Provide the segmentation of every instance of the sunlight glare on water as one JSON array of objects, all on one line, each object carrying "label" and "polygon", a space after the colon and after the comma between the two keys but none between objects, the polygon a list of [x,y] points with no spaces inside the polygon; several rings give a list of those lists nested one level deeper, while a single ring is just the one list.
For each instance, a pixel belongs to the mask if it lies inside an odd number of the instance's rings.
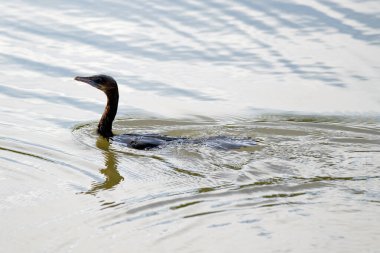
[{"label": "sunlight glare on water", "polygon": [[[297,0],[239,1],[214,0],[200,1],[119,1],[77,1],[15,0],[1,3],[0,12],[0,246],[2,252],[323,252],[374,252],[378,250],[380,203],[380,60],[380,3],[376,1]],[[233,150],[219,149],[204,143],[178,143],[149,151],[132,149],[98,136],[96,128],[106,100],[104,94],[88,85],[75,82],[74,77],[101,73],[111,75],[118,81],[120,96],[118,114],[114,126],[114,133],[159,134],[201,140],[214,137],[250,140],[256,145]]]}]

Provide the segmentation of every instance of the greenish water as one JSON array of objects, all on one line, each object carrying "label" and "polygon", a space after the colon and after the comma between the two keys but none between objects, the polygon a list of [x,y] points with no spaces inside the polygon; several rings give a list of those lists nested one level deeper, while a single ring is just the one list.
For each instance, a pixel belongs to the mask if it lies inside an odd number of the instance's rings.
[{"label": "greenish water", "polygon": [[[259,3],[247,1],[156,1],[152,2],[124,1],[23,1],[2,2],[0,29],[0,252],[377,252],[380,233],[380,145],[379,26],[380,5],[375,1],[273,1]],[[236,150],[220,150],[207,145],[178,143],[150,151],[134,150],[97,136],[96,129],[105,101],[104,95],[91,87],[74,82],[73,76],[107,72],[119,82],[120,99],[119,110],[114,126],[114,133],[153,133],[199,139],[217,136],[254,139],[257,145]]]}]

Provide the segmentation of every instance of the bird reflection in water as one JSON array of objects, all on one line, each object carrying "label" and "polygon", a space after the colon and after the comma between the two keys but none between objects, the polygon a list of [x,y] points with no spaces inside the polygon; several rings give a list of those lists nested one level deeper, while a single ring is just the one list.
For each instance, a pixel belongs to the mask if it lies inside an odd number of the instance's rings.
[{"label": "bird reflection in water", "polygon": [[120,174],[117,168],[118,160],[116,154],[110,147],[110,143],[103,137],[99,137],[97,140],[96,145],[99,149],[101,149],[104,156],[105,168],[99,170],[105,177],[105,182],[97,182],[92,185],[91,189],[86,192],[86,194],[95,194],[99,191],[112,189],[122,181],[125,180]]}]

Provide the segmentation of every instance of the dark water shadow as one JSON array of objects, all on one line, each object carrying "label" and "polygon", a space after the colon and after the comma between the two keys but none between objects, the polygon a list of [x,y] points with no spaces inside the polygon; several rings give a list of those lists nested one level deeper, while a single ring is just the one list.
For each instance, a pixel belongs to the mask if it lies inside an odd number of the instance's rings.
[{"label": "dark water shadow", "polygon": [[304,16],[308,18],[307,24],[312,25],[315,27],[320,27],[324,28],[331,27],[335,29],[342,34],[346,34],[358,40],[360,40],[366,43],[373,42],[371,43],[378,42],[380,35],[370,35],[366,34],[362,31],[350,25],[344,23],[340,20],[327,14],[320,11],[308,5],[278,1],[268,1],[268,7],[271,8],[276,9],[279,11],[292,14],[296,16],[300,17]]},{"label": "dark water shadow", "polygon": [[[187,97],[198,100],[203,101],[215,101],[220,99],[196,90],[175,87],[161,82],[144,80],[136,76],[129,76],[128,79],[117,79],[125,82],[127,85],[136,89],[145,91],[154,92],[160,95],[180,97]],[[23,68],[50,76],[61,77],[66,77],[70,76],[73,77],[77,75],[77,72],[68,68],[56,66],[12,55],[0,53],[0,57],[5,59],[9,63],[13,64],[18,65]],[[22,96],[26,96],[25,91],[23,95],[11,91],[9,87],[5,88],[4,86],[0,91],[4,91],[8,90],[8,93],[14,95],[18,97]],[[55,95],[53,100],[50,96],[48,97],[49,101],[54,101],[70,100],[70,98],[65,97],[61,96],[58,100]],[[35,94],[34,98],[44,96],[39,94]],[[86,106],[81,106],[81,108],[85,108]],[[92,105],[89,107],[94,108]],[[69,104],[75,104],[74,102]]]},{"label": "dark water shadow", "polygon": [[[183,61],[190,60],[206,60],[212,62],[234,62],[237,64],[240,62],[254,59],[258,60],[258,56],[250,51],[241,52],[241,50],[228,47],[219,48],[216,52],[209,43],[205,43],[202,37],[201,37],[185,31],[182,26],[187,22],[181,22],[181,15],[177,15],[173,12],[164,12],[155,5],[145,5],[141,2],[137,3],[123,2],[125,3],[114,3],[102,9],[102,13],[106,17],[111,16],[122,21],[132,21],[139,24],[150,21],[153,26],[163,27],[177,34],[181,35],[202,46],[204,49],[196,49],[180,42],[174,46],[169,43],[156,43],[148,38],[136,41],[129,40],[125,41],[105,35],[100,34],[95,31],[91,31],[83,29],[79,26],[70,25],[63,23],[59,23],[56,28],[43,24],[18,22],[14,20],[6,19],[1,20],[0,24],[11,29],[46,37],[53,38],[58,41],[70,41],[91,46],[98,49],[119,54],[126,54],[161,61],[166,61],[179,60]],[[93,12],[89,9],[94,8],[92,2],[81,11],[89,15],[93,16]],[[221,50],[231,51],[226,54],[216,53]],[[209,22],[200,27],[210,26]],[[134,16],[136,19],[130,20],[130,16]],[[180,28],[173,25],[180,23]],[[131,15],[125,15],[125,10]],[[197,28],[192,25],[192,28]]]},{"label": "dark water shadow", "polygon": [[[249,11],[243,12],[234,8],[227,4],[223,3],[219,1],[212,1],[208,0],[209,1],[204,1],[208,6],[219,9],[223,14],[223,16],[228,17],[230,17],[235,20],[239,20],[242,23],[248,26],[251,26],[266,33],[274,34],[276,33],[278,34],[276,27],[258,19],[253,15],[249,15],[246,13],[249,13],[250,9],[245,9]],[[241,4],[238,1],[237,4]]]},{"label": "dark water shadow", "polygon": [[[223,25],[223,31],[228,30],[235,34],[239,34],[244,39],[264,50],[268,51],[273,58],[272,60],[278,63],[291,73],[298,75],[301,78],[309,80],[318,80],[327,85],[338,87],[347,87],[338,77],[334,67],[329,66],[321,62],[316,62],[312,64],[301,65],[291,60],[270,44],[246,30],[242,27],[251,27],[287,40],[286,36],[282,35],[280,31],[263,21],[258,21],[255,17],[254,12],[262,12],[264,16],[268,16],[275,19],[284,26],[298,30],[304,30],[305,35],[310,33],[309,29],[321,30],[319,26],[304,24],[297,21],[297,23],[288,18],[281,17],[276,9],[267,4],[254,3],[250,1],[239,1],[232,4],[222,3],[211,1],[203,1],[195,4],[185,1],[179,1],[176,5],[183,5],[182,12],[186,12],[186,8],[194,9],[200,13],[204,13],[211,8],[213,13],[207,14],[212,21],[209,25],[217,26],[218,25]],[[214,56],[220,58],[213,63],[216,65],[228,65],[233,62],[235,66],[248,69],[252,69],[263,68],[270,73],[279,77],[285,76],[288,72],[280,71],[273,71],[273,65],[270,60],[263,58],[255,54],[246,55],[246,51],[253,51],[247,47],[246,50],[234,48],[233,44],[224,43],[222,42],[203,43],[203,47],[205,47],[205,51],[209,51],[210,48],[216,48]],[[217,54],[219,52],[224,52],[235,61],[226,62],[223,56]],[[237,11],[235,7],[240,5],[246,12]]]},{"label": "dark water shadow", "polygon": [[49,64],[17,56],[8,54],[0,53],[0,57],[4,58],[6,60],[8,64],[12,64],[17,65],[25,69],[45,74],[45,75],[57,77],[62,77],[75,76],[76,72],[67,67],[55,66],[50,63]]},{"label": "dark water shadow", "polygon": [[[280,78],[287,73],[273,69],[273,62],[277,62],[288,71],[306,80],[317,80],[327,85],[338,87],[346,87],[345,83],[337,77],[336,68],[325,63],[314,63],[310,65],[301,64],[289,58],[274,46],[252,33],[250,28],[268,33],[286,40],[289,39],[282,31],[265,19],[258,18],[257,12],[266,17],[277,20],[281,27],[289,28],[306,36],[333,28],[337,34],[345,34],[357,40],[370,44],[379,43],[379,36],[370,34],[355,26],[346,24],[343,20],[324,13],[309,5],[276,1],[258,2],[242,0],[231,3],[210,0],[198,2],[181,0],[174,2],[164,0],[151,3],[128,1],[114,1],[110,4],[86,0],[74,3],[67,3],[67,7],[80,13],[86,17],[93,17],[106,19],[111,16],[123,22],[131,22],[148,29],[159,27],[182,37],[176,44],[169,41],[158,41],[147,35],[143,39],[129,38],[118,38],[99,33],[95,30],[89,30],[82,28],[80,24],[74,25],[59,20],[56,26],[35,22],[21,22],[17,20],[6,18],[0,21],[0,24],[6,28],[54,39],[58,41],[77,43],[90,46],[100,50],[128,57],[141,57],[161,61],[206,61],[218,65],[225,65],[254,70],[258,68],[278,76]],[[373,15],[356,11],[322,0],[323,4],[353,20],[361,23],[372,29],[376,26],[378,18]],[[73,76],[72,70],[31,61],[17,57],[8,57],[10,61],[36,71],[45,72],[50,75],[68,75]],[[220,34],[234,34],[253,45],[242,48],[237,44],[220,41],[209,41],[205,39],[208,32]],[[186,90],[178,89],[155,84],[156,92],[168,95],[190,96],[200,100],[209,100],[209,97]],[[255,48],[267,51],[273,59],[267,59],[256,52]],[[47,8],[56,9],[55,5]],[[44,1],[39,1],[42,6]]]},{"label": "dark water shadow", "polygon": [[[217,8],[220,17],[228,17],[234,20],[234,22],[245,26],[246,27],[253,27],[266,33],[270,33],[282,39],[288,40],[285,35],[273,28],[268,24],[259,25],[255,19],[254,12],[262,12],[264,16],[268,16],[276,20],[284,26],[288,27],[294,30],[301,31],[306,35],[310,34],[310,29],[319,30],[326,28],[328,26],[321,28],[315,24],[304,24],[298,21],[294,21],[289,18],[284,18],[279,15],[279,11],[272,7],[267,2],[263,3],[255,3],[251,1],[239,1],[233,4],[222,4],[210,1],[203,1],[204,9],[208,6],[218,7]],[[280,51],[275,48],[272,44],[266,42],[234,24],[230,24],[234,33],[237,33],[244,36],[244,38],[259,46],[264,50],[268,51],[273,58],[272,60],[278,63],[287,70],[303,79],[310,80],[318,80],[327,85],[343,88],[347,85],[339,79],[334,67],[329,66],[321,62],[316,62],[312,64],[303,64],[301,65],[287,57]],[[244,66],[240,65],[239,66],[244,68],[265,67],[268,72],[279,77],[289,74],[282,71],[278,72],[271,70],[273,68],[273,64],[269,63],[267,67],[253,58],[244,56],[245,54],[241,55],[241,59],[249,60],[251,63]],[[240,6],[248,13],[253,13],[247,17],[247,14],[234,10],[234,6]],[[254,60],[256,64],[252,64]],[[226,18],[224,18],[226,23]],[[239,53],[244,53],[243,51]]]},{"label": "dark water shadow", "polygon": [[[327,6],[333,10],[342,14],[347,18],[350,20],[353,20],[362,24],[370,28],[379,29],[380,25],[380,20],[379,16],[368,14],[370,13],[362,13],[358,11],[345,7],[335,2],[323,0],[319,0],[319,2]],[[365,4],[366,1],[362,0],[362,4]]]},{"label": "dark water shadow", "polygon": [[103,174],[106,179],[102,182],[95,182],[92,186],[85,194],[89,194],[94,195],[99,191],[110,190],[112,189],[122,182],[124,179],[120,174],[117,167],[119,163],[116,153],[110,148],[110,144],[107,140],[102,137],[98,137],[96,144],[97,147],[102,150],[102,153],[104,157],[105,168],[99,170],[101,174]]},{"label": "dark water shadow", "polygon": [[[61,95],[47,94],[41,94],[41,92],[33,91],[31,88],[30,90],[18,89],[3,85],[0,85],[0,93],[5,95],[9,97],[24,99],[40,99],[44,101],[48,101],[49,103],[60,104],[65,104],[85,110],[96,112],[100,112],[104,107],[104,105],[88,102],[90,101],[82,101],[79,99],[69,97]],[[37,85],[34,87],[38,87]]]},{"label": "dark water shadow", "polygon": [[164,83],[156,81],[150,80],[151,81],[141,79],[137,76],[133,76],[129,75],[128,78],[120,78],[121,84],[124,83],[128,86],[140,91],[153,92],[159,95],[175,97],[185,97],[201,101],[214,101],[223,100],[223,99],[215,97],[211,95],[192,89],[181,88]]}]

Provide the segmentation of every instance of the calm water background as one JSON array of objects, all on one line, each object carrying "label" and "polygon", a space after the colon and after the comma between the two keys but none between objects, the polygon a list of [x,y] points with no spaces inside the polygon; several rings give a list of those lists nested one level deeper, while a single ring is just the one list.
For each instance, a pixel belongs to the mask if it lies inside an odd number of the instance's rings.
[{"label": "calm water background", "polygon": [[[48,1],[0,1],[0,252],[349,252],[378,252],[380,235],[380,8],[380,1],[333,0],[283,1],[120,1]],[[75,75],[110,74],[119,81],[120,101],[115,132],[155,133],[198,138],[210,136],[253,137],[258,146],[234,151],[223,151],[200,145],[175,145],[152,151],[135,151],[97,137],[95,129],[106,99],[99,91],[73,81]]]}]

